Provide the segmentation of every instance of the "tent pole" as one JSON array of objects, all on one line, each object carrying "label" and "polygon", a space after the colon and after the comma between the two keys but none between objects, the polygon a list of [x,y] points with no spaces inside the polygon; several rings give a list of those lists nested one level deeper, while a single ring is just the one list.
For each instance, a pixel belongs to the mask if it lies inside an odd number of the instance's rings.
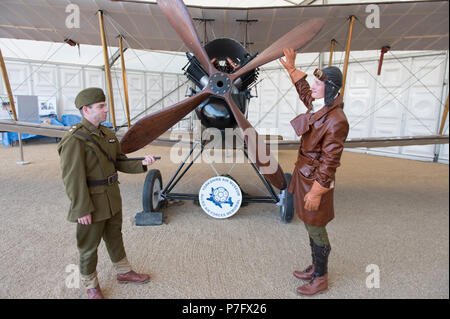
[{"label": "tent pole", "polygon": [[108,94],[109,103],[111,112],[111,116],[113,124],[113,128],[115,132],[116,130],[116,125],[115,116],[114,103],[112,86],[111,79],[111,75],[109,65],[109,59],[108,55],[106,38],[105,33],[103,19],[103,12],[104,11],[100,10],[96,13],[98,14],[101,36],[102,46],[103,47],[104,63],[105,71],[107,84]]}]

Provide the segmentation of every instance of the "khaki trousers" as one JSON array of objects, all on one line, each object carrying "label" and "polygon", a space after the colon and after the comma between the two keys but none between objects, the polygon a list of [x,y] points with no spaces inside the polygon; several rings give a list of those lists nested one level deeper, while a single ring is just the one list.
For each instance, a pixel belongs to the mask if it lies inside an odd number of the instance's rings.
[{"label": "khaki trousers", "polygon": [[[97,254],[97,249],[103,237],[108,253],[117,273],[125,273],[131,270],[131,268],[126,257],[121,230],[122,228],[122,213],[121,211],[109,219],[93,223],[89,225],[83,225],[78,223],[76,231],[77,245],[79,253],[79,265],[82,282],[89,288],[94,288],[98,284],[96,268],[98,259]],[[93,285],[93,287],[88,287]]]}]

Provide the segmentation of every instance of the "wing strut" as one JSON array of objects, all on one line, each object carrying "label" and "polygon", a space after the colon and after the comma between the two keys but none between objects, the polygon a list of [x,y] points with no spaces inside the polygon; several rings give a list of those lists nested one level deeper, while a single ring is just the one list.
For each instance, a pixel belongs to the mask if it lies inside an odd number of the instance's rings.
[{"label": "wing strut", "polygon": [[439,135],[442,135],[446,119],[448,114],[449,104],[449,95],[447,95],[446,105],[445,106],[442,117],[441,122],[440,128],[439,131]]},{"label": "wing strut", "polygon": [[[4,83],[8,94],[9,102],[13,115],[14,120],[17,122],[18,119],[15,107],[14,98],[12,92],[8,75],[6,67],[2,53],[0,48],[0,64]],[[24,161],[23,149],[21,133],[18,133],[20,150],[20,161],[16,163],[22,165],[29,164],[29,162]]]},{"label": "wing strut", "polygon": [[342,87],[340,92],[343,97],[344,97],[345,88],[346,84],[347,73],[348,67],[349,58],[350,54],[350,50],[352,38],[353,28],[356,16],[351,16],[350,21],[349,29],[346,46],[346,50],[345,57],[343,75],[343,82]]},{"label": "wing strut", "polygon": [[108,95],[109,103],[111,111],[111,117],[114,131],[116,131],[116,124],[115,117],[114,102],[112,85],[111,80],[111,75],[109,65],[108,49],[106,39],[103,18],[103,13],[100,9],[97,13],[98,15],[101,34],[102,45],[103,49],[104,61],[105,72],[107,84]]}]

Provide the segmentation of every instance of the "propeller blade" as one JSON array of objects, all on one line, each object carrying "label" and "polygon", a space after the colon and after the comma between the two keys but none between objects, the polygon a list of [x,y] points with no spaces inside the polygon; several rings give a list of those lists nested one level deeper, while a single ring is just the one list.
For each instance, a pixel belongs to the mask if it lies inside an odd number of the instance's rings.
[{"label": "propeller blade", "polygon": [[209,57],[200,42],[194,26],[191,17],[182,0],[157,0],[158,5],[175,31],[176,31],[187,47],[195,56],[199,61],[207,73],[211,75],[217,71],[210,61]]},{"label": "propeller blade", "polygon": [[298,50],[312,40],[321,30],[324,24],[324,20],[319,18],[314,18],[294,28],[267,48],[264,51],[235,73],[231,75],[231,80],[233,81],[248,72],[258,67],[281,57],[284,56],[283,49],[286,48],[293,48],[294,50]]},{"label": "propeller blade", "polygon": [[275,158],[270,153],[270,148],[265,142],[263,138],[259,136],[257,132],[254,128],[248,121],[235,103],[230,93],[225,98],[243,134],[245,142],[247,146],[249,157],[265,178],[267,180],[273,185],[279,189],[282,190],[288,186],[282,170]]},{"label": "propeller blade", "polygon": [[147,116],[141,119],[130,128],[121,140],[121,148],[124,153],[128,153],[136,151],[140,149],[154,140],[178,122],[189,113],[193,110],[212,93],[206,88],[200,92],[172,106],[163,109]]}]

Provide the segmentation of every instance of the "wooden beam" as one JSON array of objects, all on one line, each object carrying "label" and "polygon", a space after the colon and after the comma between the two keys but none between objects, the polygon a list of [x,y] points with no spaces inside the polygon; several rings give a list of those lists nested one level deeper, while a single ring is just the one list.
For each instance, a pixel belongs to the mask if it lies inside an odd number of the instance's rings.
[{"label": "wooden beam", "polygon": [[17,112],[16,114],[15,104],[12,92],[8,75],[2,52],[0,48],[0,65],[3,79],[8,96],[10,105],[14,120],[17,121]]},{"label": "wooden beam", "polygon": [[119,46],[121,62],[122,75],[124,92],[125,103],[125,107],[127,120],[128,129],[129,128],[131,127],[130,116],[129,103],[128,88],[127,83],[126,70],[124,58],[124,54],[122,37],[120,34],[119,39]]},{"label": "wooden beam", "polygon": [[[8,75],[6,67],[2,53],[0,48],[0,63],[2,74],[3,79],[7,92],[10,105],[14,120],[17,121],[18,118],[15,106],[14,97],[12,93],[12,92]],[[21,132],[18,135],[19,142],[20,156],[20,161],[15,163],[21,165],[30,164],[24,160],[23,148]]]},{"label": "wooden beam", "polygon": [[112,86],[111,79],[111,75],[109,65],[108,49],[106,39],[104,27],[103,17],[103,13],[100,9],[97,13],[98,14],[102,45],[103,48],[104,62],[105,71],[107,86],[109,103],[113,127],[114,131],[116,131],[116,125],[115,116],[114,103]]},{"label": "wooden beam", "polygon": [[348,67],[349,58],[351,46],[353,28],[355,20],[355,16],[351,16],[350,20],[349,31],[347,39],[344,65],[343,80],[343,84],[341,90],[341,95],[344,97],[346,82]]}]

